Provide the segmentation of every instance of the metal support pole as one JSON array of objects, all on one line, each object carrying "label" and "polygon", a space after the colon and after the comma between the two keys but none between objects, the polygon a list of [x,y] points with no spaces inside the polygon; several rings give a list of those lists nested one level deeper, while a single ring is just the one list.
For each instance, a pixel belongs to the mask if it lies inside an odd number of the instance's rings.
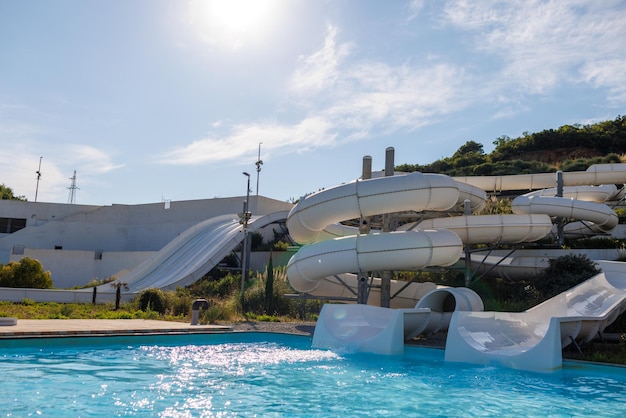
[{"label": "metal support pole", "polygon": [[248,261],[249,257],[248,250],[249,252],[248,241],[248,222],[251,216],[251,214],[248,209],[250,189],[250,174],[246,172],[242,172],[247,178],[247,188],[246,199],[243,206],[243,212],[241,217],[240,222],[243,226],[244,239],[242,245],[241,276],[241,301],[243,306],[243,299],[245,283],[248,273]]},{"label": "metal support pole", "polygon": [[258,147],[258,157],[256,163],[255,162],[257,174],[256,183],[256,196],[258,201],[259,191],[259,180],[261,169],[262,164],[263,166],[263,162],[260,157],[261,157],[261,144],[263,144],[263,142],[259,142]]},{"label": "metal support pole", "polygon": [[[362,304],[367,304],[368,295],[367,272],[359,271],[358,274],[357,303]],[[372,167],[372,156],[363,156],[362,174],[361,179],[366,180],[371,179]],[[370,219],[362,217],[361,215],[359,223],[359,234],[368,234],[370,230]]]},{"label": "metal support pole", "polygon": [[243,206],[243,210],[242,214],[243,216],[240,222],[242,222],[243,226],[243,231],[244,237],[242,245],[241,264],[241,285],[240,289],[241,297],[243,298],[245,282],[246,277],[247,245],[247,236],[248,238],[247,229],[247,223],[245,219],[245,215],[247,211],[247,202],[244,201]]},{"label": "metal support pole", "polygon": [[36,172],[37,176],[36,189],[35,195],[34,202],[37,202],[38,193],[39,183],[41,176],[42,176],[41,171],[41,162],[43,157],[40,157],[39,163],[39,167],[37,171]]},{"label": "metal support pole", "polygon": [[[362,164],[362,171],[361,180],[367,180],[371,179],[372,169],[372,156],[364,156]],[[370,230],[370,221],[369,217],[363,217],[361,213],[359,225],[359,234],[368,234]]]},{"label": "metal support pole", "polygon": [[[380,307],[390,307],[391,294],[390,283],[394,273],[390,270],[381,271],[381,282]],[[386,148],[385,161],[385,177],[393,176],[395,171],[394,161],[395,157],[395,151],[393,147]],[[385,214],[383,217],[383,232],[391,232],[391,215]]]},{"label": "metal support pole", "polygon": [[[464,246],[465,256],[465,287],[469,287],[471,283],[472,278],[471,267],[471,259],[470,244],[466,242]],[[471,204],[469,199],[464,199],[464,214],[467,216],[471,216],[472,212],[471,211]]]},{"label": "metal support pole", "polygon": [[[557,229],[557,241],[558,245],[562,247],[564,244],[564,221],[563,217],[556,217]],[[557,190],[556,197],[563,197],[563,172],[560,170],[556,172],[556,180]]]}]

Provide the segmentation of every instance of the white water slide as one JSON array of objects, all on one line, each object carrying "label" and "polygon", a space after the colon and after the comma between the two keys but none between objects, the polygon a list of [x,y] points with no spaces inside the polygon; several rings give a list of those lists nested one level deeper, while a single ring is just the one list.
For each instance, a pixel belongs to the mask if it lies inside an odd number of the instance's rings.
[{"label": "white water slide", "polygon": [[[218,264],[243,241],[244,235],[237,214],[214,217],[197,224],[183,232],[151,257],[126,274],[118,278],[118,282],[124,282],[128,287],[128,292],[137,292],[147,288],[173,289],[179,286],[187,286],[198,280]],[[285,219],[288,211],[279,211],[268,215],[251,218],[248,230],[251,233],[268,225]],[[111,283],[101,286],[109,292]]]},{"label": "white water slide", "polygon": [[626,263],[602,261],[597,263],[603,272],[579,285],[524,312],[518,313],[496,312],[455,312],[450,323],[446,342],[445,361],[464,362],[479,364],[497,364],[512,368],[539,371],[549,371],[562,367],[562,349],[570,344],[587,342],[596,337],[621,314],[626,310]]},{"label": "white water slide", "polygon": [[[322,296],[336,294],[338,288],[348,288],[352,296],[356,294],[358,276],[345,273],[391,270],[418,270],[435,266],[448,266],[459,260],[464,243],[513,243],[537,241],[547,235],[553,227],[551,217],[581,220],[587,232],[606,233],[617,225],[617,217],[612,209],[601,202],[616,196],[617,188],[612,185],[626,183],[626,164],[594,165],[584,172],[563,173],[565,189],[562,197],[556,197],[555,173],[516,176],[451,178],[441,175],[416,173],[351,182],[307,196],[290,212],[287,223],[291,236],[299,243],[306,244],[288,263],[287,274],[291,284],[297,291]],[[320,316],[313,344],[320,347],[352,346],[362,350],[383,353],[395,353],[401,350],[397,335],[405,337],[447,328],[449,319],[471,311],[482,311],[482,302],[477,303],[468,288],[463,295],[431,285],[397,283],[392,281],[392,308],[404,308],[395,312],[376,307],[326,305]],[[443,216],[405,227],[410,230],[385,233],[359,234],[357,229],[340,225],[339,221],[406,211],[441,211]],[[487,191],[551,189],[522,196],[513,201],[514,215],[468,216],[448,216],[443,212],[459,208],[466,199],[470,200],[472,209],[478,211],[484,203]],[[474,361],[474,357],[459,350],[458,355],[447,358],[456,361]],[[376,294],[370,294],[368,304],[377,305]],[[415,304],[421,297],[429,301],[427,306]],[[544,326],[548,328],[549,317],[544,316]],[[478,316],[492,314],[473,312]],[[458,327],[458,320],[451,326]],[[471,300],[467,305],[463,299]]]},{"label": "white water slide", "polygon": [[[287,273],[291,284],[297,291],[319,296],[335,295],[338,288],[347,284],[355,293],[357,276],[336,277],[341,274],[385,270],[419,270],[427,267],[452,265],[460,258],[464,244],[534,242],[546,236],[553,228],[551,217],[557,216],[584,221],[588,231],[605,233],[616,227],[618,219],[614,211],[605,204],[596,202],[608,200],[618,192],[615,186],[600,186],[610,182],[623,183],[626,179],[626,164],[610,164],[590,167],[589,171],[563,173],[564,183],[584,186],[577,189],[566,187],[562,197],[555,197],[556,189],[520,196],[513,201],[512,208],[515,213],[511,215],[461,216],[447,216],[444,212],[459,207],[467,198],[475,212],[483,208],[487,194],[477,186],[492,190],[517,190],[539,186],[543,187],[554,186],[556,179],[555,173],[516,176],[451,178],[443,175],[415,173],[352,182],[318,192],[301,199],[288,215],[287,224],[290,234],[295,241],[306,245],[290,260]],[[404,211],[442,211],[442,217],[426,220],[416,225],[406,225],[401,228],[414,230],[360,235],[357,228],[340,225],[341,221]],[[415,293],[415,283],[399,293],[396,301],[392,301],[392,307],[400,308],[411,307],[418,300],[401,296]],[[369,296],[372,304],[376,304],[375,292]]]}]

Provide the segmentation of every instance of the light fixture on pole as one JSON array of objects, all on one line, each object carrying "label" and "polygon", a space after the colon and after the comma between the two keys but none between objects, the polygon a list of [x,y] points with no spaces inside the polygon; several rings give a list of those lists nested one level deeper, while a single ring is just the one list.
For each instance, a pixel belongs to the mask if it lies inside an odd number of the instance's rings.
[{"label": "light fixture on pole", "polygon": [[[263,164],[263,162],[260,157],[261,157],[261,144],[264,142],[259,142],[258,151],[258,158],[255,164],[256,164],[257,177],[256,188],[256,194],[257,198],[258,198],[259,192],[259,179],[260,175],[261,167]],[[258,199],[257,200],[258,203]]]},{"label": "light fixture on pole", "polygon": [[243,307],[243,300],[245,281],[247,278],[248,266],[248,222],[251,217],[251,213],[248,207],[249,202],[250,186],[250,174],[246,172],[242,172],[247,178],[247,186],[246,199],[243,206],[243,212],[239,214],[240,222],[243,226],[243,230],[244,236],[242,247],[241,266],[241,301]]},{"label": "light fixture on pole", "polygon": [[37,171],[36,170],[37,177],[36,190],[35,195],[34,202],[37,202],[38,190],[39,186],[39,182],[42,175],[41,172],[41,162],[43,157],[40,157],[39,163],[39,167]]}]

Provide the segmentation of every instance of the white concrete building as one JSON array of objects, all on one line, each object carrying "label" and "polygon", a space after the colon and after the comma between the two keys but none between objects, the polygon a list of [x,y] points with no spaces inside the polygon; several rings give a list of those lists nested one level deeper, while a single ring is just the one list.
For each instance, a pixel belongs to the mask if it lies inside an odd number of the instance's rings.
[{"label": "white concrete building", "polygon": [[[95,279],[99,280],[113,276],[139,265],[187,229],[210,218],[231,213],[235,219],[242,210],[245,197],[233,197],[200,200],[164,202],[151,204],[98,206],[0,200],[0,263],[5,264],[11,261],[17,261],[26,256],[40,261],[45,269],[51,272],[54,285],[58,288],[66,288],[83,285]],[[254,216],[290,210],[292,204],[268,198],[250,196],[250,207]],[[268,226],[263,232],[266,239],[273,238],[272,229],[281,227],[277,224]]]}]

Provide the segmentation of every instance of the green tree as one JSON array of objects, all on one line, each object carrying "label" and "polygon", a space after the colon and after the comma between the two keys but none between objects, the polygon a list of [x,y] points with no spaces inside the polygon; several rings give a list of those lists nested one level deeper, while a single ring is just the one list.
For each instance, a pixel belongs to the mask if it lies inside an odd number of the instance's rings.
[{"label": "green tree", "polygon": [[453,160],[455,158],[461,157],[469,153],[473,153],[477,154],[482,155],[484,154],[483,145],[474,141],[468,141],[457,150],[453,156]]},{"label": "green tree", "polygon": [[11,262],[5,266],[0,270],[0,286],[4,287],[23,288],[31,288],[48,289],[53,287],[53,284],[50,272],[44,271],[42,264],[37,260],[32,259],[28,257],[24,257],[18,262]]},{"label": "green tree", "polygon": [[7,186],[4,184],[0,184],[0,200],[13,200],[26,201],[27,199],[23,196],[16,196],[11,188]]},{"label": "green tree", "polygon": [[452,163],[456,168],[474,166],[482,164],[486,162],[486,159],[483,148],[483,145],[474,141],[468,141],[458,149],[452,157]]}]

